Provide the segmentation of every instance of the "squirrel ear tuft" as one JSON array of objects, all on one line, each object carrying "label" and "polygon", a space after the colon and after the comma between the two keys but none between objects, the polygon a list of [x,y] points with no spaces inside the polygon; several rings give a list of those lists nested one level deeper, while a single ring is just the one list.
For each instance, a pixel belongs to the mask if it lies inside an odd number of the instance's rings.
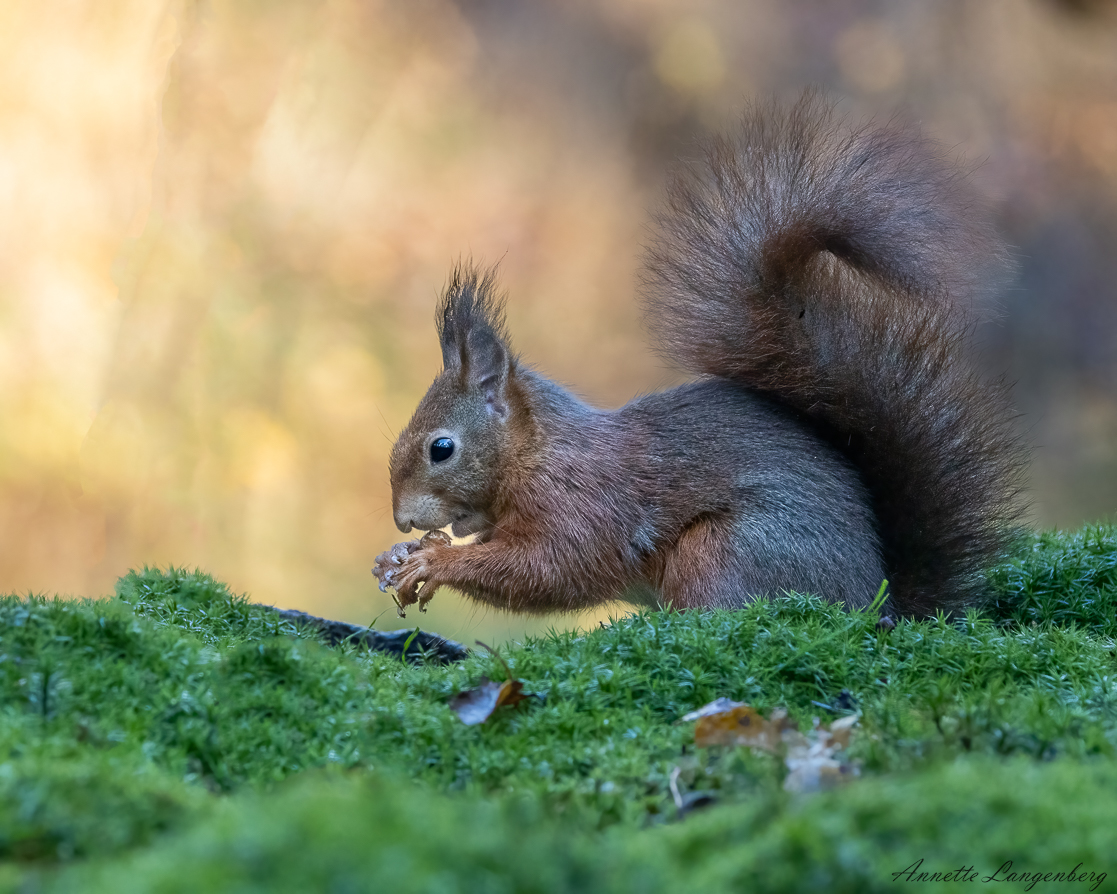
[{"label": "squirrel ear tuft", "polygon": [[470,265],[459,264],[452,270],[451,277],[436,313],[436,321],[445,371],[460,373],[464,386],[484,389],[487,405],[491,412],[503,418],[507,413],[506,392],[513,359],[504,331],[503,301],[496,291],[495,269],[482,271]]}]

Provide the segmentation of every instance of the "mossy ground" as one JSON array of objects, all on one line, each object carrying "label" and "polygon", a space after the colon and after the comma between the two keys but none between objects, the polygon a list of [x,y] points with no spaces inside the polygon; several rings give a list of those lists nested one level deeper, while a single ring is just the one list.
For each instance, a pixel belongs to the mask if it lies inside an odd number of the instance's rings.
[{"label": "mossy ground", "polygon": [[[413,665],[352,648],[330,648],[198,572],[144,570],[124,577],[111,601],[75,601],[10,597],[0,601],[0,885],[24,891],[580,891],[883,890],[921,858],[920,872],[950,872],[966,864],[987,877],[1011,859],[1017,872],[1117,871],[1117,528],[1096,526],[1074,534],[1043,535],[991,575],[991,601],[985,613],[879,629],[873,613],[847,613],[807,596],[759,602],[739,612],[640,614],[584,634],[558,634],[500,650],[516,676],[537,696],[477,727],[464,727],[445,705],[451,694],[504,670],[483,651],[452,667]],[[863,715],[853,749],[862,777],[831,793],[791,796],[780,787],[786,769],[776,757],[746,749],[696,748],[681,715],[722,695],[766,710],[783,705],[804,728],[854,707]],[[719,804],[679,820],[668,783],[677,767],[684,790],[716,793]]]}]

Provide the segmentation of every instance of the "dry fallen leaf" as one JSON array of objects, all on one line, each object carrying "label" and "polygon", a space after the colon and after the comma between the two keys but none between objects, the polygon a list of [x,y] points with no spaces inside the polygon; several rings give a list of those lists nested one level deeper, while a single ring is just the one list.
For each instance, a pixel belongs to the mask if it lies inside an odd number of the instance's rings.
[{"label": "dry fallen leaf", "polygon": [[734,701],[725,697],[721,697],[694,711],[688,713],[680,718],[678,722],[688,722],[696,720],[703,717],[728,711],[737,707],[746,706],[746,703]]},{"label": "dry fallen leaf", "polygon": [[860,714],[851,714],[834,721],[827,727],[819,727],[828,733],[830,741],[843,749],[848,748],[853,728],[857,725]]},{"label": "dry fallen leaf", "polygon": [[696,720],[695,733],[695,743],[700,746],[723,745],[743,745],[775,752],[787,736],[801,736],[793,724],[788,721],[786,711],[779,709],[773,712],[771,718],[765,719],[755,709],[744,703],[733,702],[723,698],[683,717],[683,721]]},{"label": "dry fallen leaf", "polygon": [[815,728],[805,735],[789,720],[785,709],[775,709],[767,720],[745,703],[722,698],[682,717],[683,721],[695,721],[695,744],[699,746],[722,745],[741,745],[783,755],[789,773],[784,782],[784,788],[789,791],[806,792],[828,787],[858,775],[857,766],[834,756],[848,748],[852,732],[860,715],[854,714],[841,718],[827,726],[816,723]]},{"label": "dry fallen leaf", "polygon": [[513,679],[509,665],[496,650],[477,639],[476,644],[482,647],[497,659],[505,670],[506,679],[502,684],[491,680],[487,676],[483,676],[478,687],[459,693],[450,700],[449,706],[466,725],[475,725],[486,721],[500,705],[514,705],[528,697],[523,691],[523,682]]},{"label": "dry fallen leaf", "polygon": [[466,725],[474,725],[482,723],[488,719],[496,709],[502,705],[513,705],[528,697],[522,692],[523,684],[518,680],[507,680],[502,683],[490,680],[483,676],[478,687],[459,693],[450,700],[449,706]]},{"label": "dry fallen leaf", "polygon": [[832,787],[860,774],[856,765],[845,763],[833,757],[835,749],[816,741],[806,746],[796,746],[789,748],[784,761],[790,772],[785,778],[783,788],[788,791],[799,792],[810,792]]}]

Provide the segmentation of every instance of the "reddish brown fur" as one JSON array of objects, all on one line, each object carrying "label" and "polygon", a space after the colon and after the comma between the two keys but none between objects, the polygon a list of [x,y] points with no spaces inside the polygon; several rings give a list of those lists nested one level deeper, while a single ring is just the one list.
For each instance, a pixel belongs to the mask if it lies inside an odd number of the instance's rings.
[{"label": "reddish brown fur", "polygon": [[[887,128],[845,129],[809,97],[788,111],[774,107],[751,111],[736,139],[713,143],[705,167],[678,177],[649,258],[646,297],[649,323],[669,356],[707,379],[636,400],[613,413],[595,410],[526,367],[510,350],[492,273],[457,269],[437,314],[445,366],[394,447],[391,465],[395,514],[401,529],[453,526],[455,533],[476,533],[477,543],[383,554],[375,570],[383,584],[411,594],[419,583],[452,586],[495,606],[519,612],[569,611],[616,598],[687,608],[738,605],[758,594],[808,590],[852,606],[868,604],[887,574],[895,611],[918,616],[971,603],[979,595],[982,569],[999,556],[1017,527],[1020,453],[1000,386],[982,381],[965,362],[970,300],[983,266],[1001,252],[990,231],[973,217],[960,176],[921,137]],[[430,445],[440,436],[456,445],[451,458],[435,461]]]}]

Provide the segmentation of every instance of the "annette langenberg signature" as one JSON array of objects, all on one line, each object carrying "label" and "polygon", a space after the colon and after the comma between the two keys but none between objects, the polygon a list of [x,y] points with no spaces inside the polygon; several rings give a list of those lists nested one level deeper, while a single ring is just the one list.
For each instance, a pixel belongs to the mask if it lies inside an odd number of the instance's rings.
[{"label": "annette langenberg signature", "polygon": [[1024,891],[1030,891],[1040,882],[1055,882],[1092,883],[1087,890],[1094,892],[1105,880],[1108,873],[1083,870],[1081,862],[1072,869],[1060,871],[1024,870],[1015,870],[1013,861],[1006,861],[993,873],[984,875],[972,866],[964,866],[946,872],[922,870],[923,862],[922,858],[905,869],[892,874],[893,881],[926,882],[978,882],[982,883],[1005,882],[1024,884]]}]

